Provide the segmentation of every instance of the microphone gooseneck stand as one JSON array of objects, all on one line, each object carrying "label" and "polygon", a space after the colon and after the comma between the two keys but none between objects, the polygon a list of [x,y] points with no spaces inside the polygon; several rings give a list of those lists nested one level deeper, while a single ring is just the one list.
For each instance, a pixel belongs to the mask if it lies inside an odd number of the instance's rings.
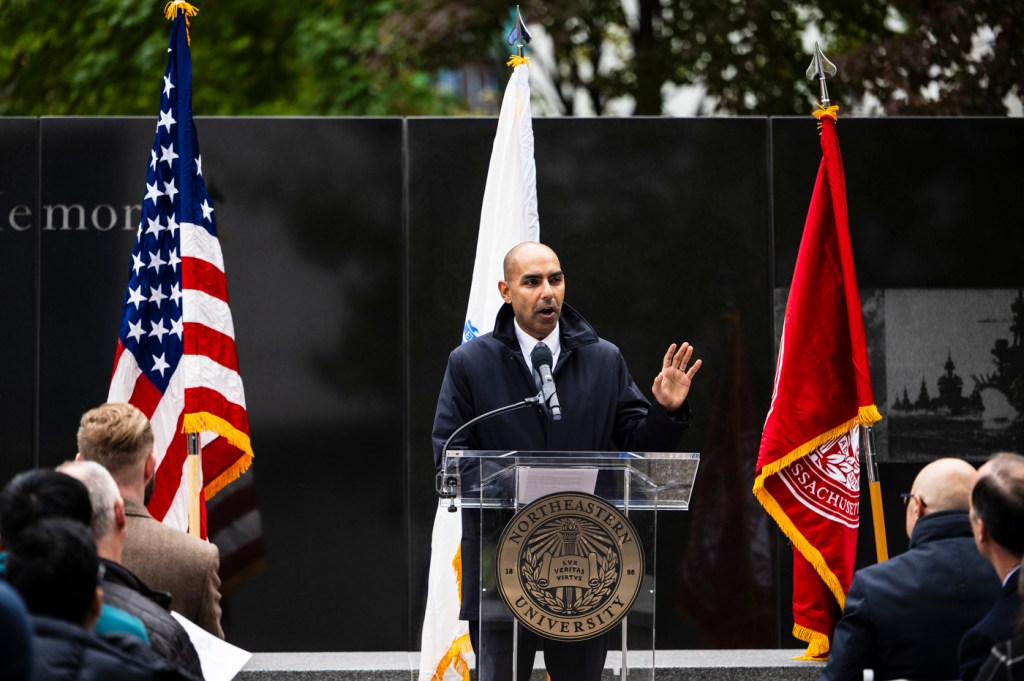
[{"label": "microphone gooseneck stand", "polygon": [[[543,407],[544,403],[544,396],[543,391],[530,398],[486,412],[477,416],[458,427],[448,438],[445,442],[442,450],[442,454],[446,462],[448,448],[453,439],[462,432],[472,426],[482,421],[504,413],[535,405]],[[455,501],[459,479],[457,473],[445,473],[447,466],[443,464],[442,470],[436,474],[435,489],[439,498],[451,500],[447,511],[452,512],[458,511]]]}]

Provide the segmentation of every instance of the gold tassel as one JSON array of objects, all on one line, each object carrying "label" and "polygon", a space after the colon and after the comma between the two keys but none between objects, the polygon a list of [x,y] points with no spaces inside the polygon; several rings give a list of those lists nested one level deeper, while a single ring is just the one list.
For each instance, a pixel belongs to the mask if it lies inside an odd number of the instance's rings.
[{"label": "gold tassel", "polygon": [[824,661],[828,659],[830,647],[830,642],[827,636],[813,630],[798,625],[794,625],[793,630],[793,636],[808,643],[808,647],[803,655],[797,656],[792,659],[796,660],[819,661]]},{"label": "gold tassel", "polygon": [[839,105],[833,105],[823,109],[819,104],[819,109],[811,113],[813,116],[820,121],[823,116],[827,116],[833,119],[833,121],[837,122],[837,114],[839,109]]},{"label": "gold tassel", "polygon": [[452,566],[456,576],[456,585],[460,603],[462,599],[461,593],[462,581],[462,567],[461,546],[461,542],[452,561]]},{"label": "gold tassel", "polygon": [[167,20],[173,21],[179,9],[185,15],[186,33],[187,44],[191,46],[189,29],[190,25],[189,18],[197,15],[199,10],[194,6],[184,0],[172,0],[165,5],[164,13]]},{"label": "gold tassel", "polygon": [[830,117],[836,124],[838,121],[838,113],[839,107],[836,105],[829,106],[827,109],[820,106],[819,103],[819,109],[811,113],[817,120],[817,128],[820,134],[822,123],[822,117]]},{"label": "gold tassel", "polygon": [[196,16],[198,12],[198,8],[183,0],[172,0],[166,4],[164,13],[167,20],[173,20],[179,10],[185,14],[186,18]]},{"label": "gold tassel", "polygon": [[466,653],[472,652],[472,648],[469,635],[468,633],[455,639],[449,649],[441,659],[432,677],[432,681],[442,681],[446,670],[451,665],[462,678],[462,681],[470,681],[470,670],[463,656]]},{"label": "gold tassel", "polygon": [[512,55],[511,54],[506,66],[516,67],[524,64],[529,65],[529,57],[521,57],[517,55]]}]

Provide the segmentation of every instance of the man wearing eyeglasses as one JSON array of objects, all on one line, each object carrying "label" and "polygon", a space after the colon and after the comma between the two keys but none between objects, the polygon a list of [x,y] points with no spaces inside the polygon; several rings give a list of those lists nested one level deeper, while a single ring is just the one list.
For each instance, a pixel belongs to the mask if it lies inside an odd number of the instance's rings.
[{"label": "man wearing eyeglasses", "polygon": [[990,565],[976,550],[968,514],[970,492],[977,471],[970,464],[958,459],[939,459],[924,467],[914,481],[911,491],[902,495],[906,510],[906,530],[910,540],[908,551],[885,562],[855,572],[842,617],[834,632],[830,659],[819,681],[861,681],[865,669],[873,669],[875,679],[910,678],[921,681],[959,678],[956,649],[963,634],[983,616],[999,596],[999,584]]}]

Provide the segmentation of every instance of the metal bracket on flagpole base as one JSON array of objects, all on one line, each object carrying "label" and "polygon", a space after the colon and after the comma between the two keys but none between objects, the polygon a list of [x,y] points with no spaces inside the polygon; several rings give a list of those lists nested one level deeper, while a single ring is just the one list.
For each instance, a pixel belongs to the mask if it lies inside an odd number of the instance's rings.
[{"label": "metal bracket on flagpole base", "polygon": [[829,107],[830,101],[826,83],[826,75],[831,76],[835,76],[837,72],[836,66],[825,57],[817,42],[815,42],[812,61],[806,72],[806,76],[810,79],[818,78],[820,85],[820,105],[823,110]]},{"label": "metal bracket on flagpole base", "polygon": [[186,433],[187,445],[188,479],[188,518],[189,534],[201,538],[200,485],[200,458],[201,448],[199,440],[199,433]]}]

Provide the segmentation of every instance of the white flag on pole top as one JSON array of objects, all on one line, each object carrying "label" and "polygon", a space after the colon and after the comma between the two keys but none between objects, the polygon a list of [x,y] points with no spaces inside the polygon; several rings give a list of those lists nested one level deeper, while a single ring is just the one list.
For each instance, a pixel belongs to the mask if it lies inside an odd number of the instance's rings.
[{"label": "white flag on pole top", "polygon": [[[503,278],[502,263],[505,254],[518,243],[540,240],[528,64],[525,59],[515,58],[517,63],[504,94],[485,187],[471,289],[462,338],[466,342],[492,330],[495,317],[502,303],[497,284]],[[469,655],[471,651],[467,622],[459,620],[461,593],[461,513],[449,513],[446,504],[438,506],[432,536],[432,552],[428,583],[427,605],[422,628],[419,681],[469,680]]]}]

